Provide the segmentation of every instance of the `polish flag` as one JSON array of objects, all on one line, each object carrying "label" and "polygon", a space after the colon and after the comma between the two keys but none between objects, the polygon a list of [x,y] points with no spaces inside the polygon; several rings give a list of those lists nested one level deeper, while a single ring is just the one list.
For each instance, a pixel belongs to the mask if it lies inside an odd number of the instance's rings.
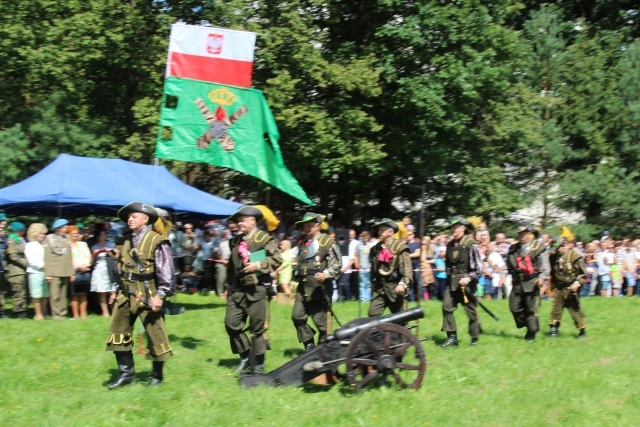
[{"label": "polish flag", "polygon": [[248,32],[180,24],[172,24],[166,73],[167,77],[177,77],[242,87],[250,87],[251,85],[256,34]]}]

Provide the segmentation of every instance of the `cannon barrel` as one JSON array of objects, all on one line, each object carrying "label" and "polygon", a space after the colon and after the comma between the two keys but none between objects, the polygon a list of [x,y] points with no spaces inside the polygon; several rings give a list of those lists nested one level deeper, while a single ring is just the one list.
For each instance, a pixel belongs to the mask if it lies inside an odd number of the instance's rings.
[{"label": "cannon barrel", "polygon": [[344,327],[337,329],[333,335],[328,335],[326,338],[327,342],[339,340],[351,339],[359,332],[369,327],[388,323],[403,324],[409,321],[419,319],[424,317],[424,312],[423,307],[416,307],[411,309],[375,318],[362,319],[358,319],[352,322],[347,323]]}]

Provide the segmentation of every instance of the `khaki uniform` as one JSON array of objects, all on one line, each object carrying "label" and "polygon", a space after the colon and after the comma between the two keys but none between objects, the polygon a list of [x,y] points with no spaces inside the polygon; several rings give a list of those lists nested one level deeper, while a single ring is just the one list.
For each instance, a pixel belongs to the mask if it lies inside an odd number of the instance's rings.
[{"label": "khaki uniform", "polygon": [[50,284],[50,302],[52,318],[57,319],[63,319],[67,316],[68,303],[67,298],[70,279],[75,273],[73,268],[70,241],[64,236],[60,236],[56,234],[49,234],[42,242],[45,254],[45,277],[52,277]]},{"label": "khaki uniform", "polygon": [[[533,239],[529,244],[524,245],[518,242],[510,246],[507,258],[507,266],[513,280],[513,288],[509,300],[510,311],[512,312],[517,328],[526,327],[529,334],[536,334],[539,330],[538,314],[540,294],[536,283],[537,279],[547,280],[549,273],[549,265],[548,258],[545,252],[546,248],[542,243]],[[533,272],[523,271],[522,267],[527,265],[529,258]]]},{"label": "khaki uniform", "polygon": [[[234,237],[230,243],[231,254],[227,269],[227,275],[229,286],[229,290],[226,308],[225,324],[226,330],[229,336],[231,349],[234,354],[245,353],[252,349],[251,344],[244,330],[246,325],[247,318],[250,318],[249,331],[253,338],[253,348],[255,357],[264,354],[267,348],[263,335],[267,329],[267,290],[264,284],[271,284],[271,275],[282,263],[282,257],[276,240],[264,231],[254,229],[248,236],[240,234]],[[260,269],[251,275],[243,272],[244,262],[239,252],[240,245],[244,240],[247,244],[249,252],[254,253],[264,249],[266,258],[260,262]]]},{"label": "khaki uniform", "polygon": [[553,289],[553,304],[550,316],[549,325],[561,326],[562,314],[564,308],[568,309],[574,321],[575,326],[579,329],[584,329],[586,326],[585,316],[580,307],[579,290],[575,292],[569,288],[576,280],[582,287],[586,282],[586,267],[583,259],[579,253],[573,249],[569,249],[562,255],[555,251],[550,254],[551,274]]},{"label": "khaki uniform", "polygon": [[25,243],[23,239],[15,235],[9,235],[8,244],[6,251],[6,260],[7,268],[5,274],[6,280],[11,288],[13,304],[13,312],[18,313],[25,312],[27,309],[26,273],[27,261],[24,253],[25,247]]},{"label": "khaki uniform", "polygon": [[[333,288],[332,284],[340,272],[342,266],[340,249],[336,242],[324,233],[317,233],[314,238],[298,245],[298,255],[296,261],[297,267],[294,271],[294,276],[298,282],[296,297],[292,313],[292,320],[296,329],[299,342],[305,343],[314,339],[315,332],[307,323],[309,315],[311,316],[319,334],[318,343],[323,343],[328,332],[328,312],[331,306],[331,299]],[[313,276],[317,273],[324,273],[325,281],[320,282]]]},{"label": "khaki uniform", "polygon": [[[156,274],[156,251],[161,249],[161,245],[169,245],[169,241],[153,231],[145,229],[137,245],[134,248],[132,235],[126,236],[118,246],[120,254],[122,285],[118,292],[109,329],[109,333],[106,343],[106,351],[129,352],[133,350],[133,327],[136,319],[140,317],[148,338],[146,358],[155,362],[165,361],[172,356],[172,348],[169,342],[162,311],[156,312],[152,311],[149,306],[139,303],[137,297],[142,298],[148,301],[157,294],[158,288]],[[144,272],[137,263],[135,258],[131,255],[133,250],[137,252],[139,261],[142,265]],[[169,249],[167,251],[169,262],[173,263]]]},{"label": "khaki uniform", "polygon": [[[410,289],[413,275],[410,256],[409,248],[399,240],[392,238],[387,245],[379,242],[371,248],[369,255],[371,266],[371,284],[372,294],[371,301],[368,313],[369,317],[380,317],[388,306],[392,314],[403,310],[405,300],[403,295],[396,292],[397,285],[401,282],[407,286],[407,290]],[[393,256],[389,262],[383,262],[379,260],[379,256],[384,248],[389,250]]]},{"label": "khaki uniform", "polygon": [[[478,338],[481,331],[478,312],[474,295],[476,290],[478,277],[482,274],[482,264],[478,250],[476,241],[466,234],[458,241],[452,240],[447,245],[446,254],[447,284],[444,295],[442,308],[443,314],[443,323],[442,330],[450,334],[458,331],[454,314],[458,304],[462,304],[469,319],[469,333],[472,338]],[[459,281],[463,278],[469,278],[470,282],[465,286],[460,286]]]}]

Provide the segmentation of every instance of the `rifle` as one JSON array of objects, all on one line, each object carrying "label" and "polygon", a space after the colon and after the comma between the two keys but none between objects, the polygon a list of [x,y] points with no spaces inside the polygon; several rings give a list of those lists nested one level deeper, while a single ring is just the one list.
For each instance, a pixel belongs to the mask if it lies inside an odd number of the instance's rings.
[{"label": "rifle", "polygon": [[496,321],[499,321],[499,318],[494,314],[472,294],[467,294],[466,291],[466,287],[462,287],[463,294],[466,302],[470,301],[481,307],[486,313]]}]

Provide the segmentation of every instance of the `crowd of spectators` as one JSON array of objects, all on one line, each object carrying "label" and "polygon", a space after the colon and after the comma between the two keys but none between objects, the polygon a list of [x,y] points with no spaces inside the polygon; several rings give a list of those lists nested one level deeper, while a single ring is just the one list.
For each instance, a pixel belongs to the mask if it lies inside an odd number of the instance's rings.
[{"label": "crowd of spectators", "polygon": [[[66,227],[66,237],[70,245],[75,278],[68,287],[72,319],[81,319],[87,316],[88,305],[104,317],[110,317],[109,297],[116,290],[115,261],[108,254],[126,228],[125,224],[103,221],[87,227],[80,223]],[[226,269],[230,256],[229,240],[236,234],[237,225],[232,222],[214,220],[182,224],[178,221],[168,235],[172,246],[179,292],[215,295],[223,299],[227,297]],[[584,257],[588,273],[587,283],[581,290],[582,296],[633,296],[637,294],[636,282],[640,279],[640,239],[628,239],[615,240],[605,231],[601,239],[586,243],[579,241],[569,243]],[[451,237],[447,234],[419,236],[409,218],[405,217],[403,221],[406,234],[402,238],[409,249],[414,281],[408,292],[408,300],[442,300],[447,279],[445,264],[446,246]],[[330,227],[328,231],[342,249],[342,268],[340,276],[334,284],[333,301],[357,300],[367,303],[371,297],[369,252],[378,239],[364,228],[338,229]],[[501,231],[493,237],[484,222],[478,226],[475,236],[484,266],[483,275],[479,280],[476,296],[482,299],[507,299],[513,284],[506,268],[506,259],[509,248],[516,240]],[[43,319],[49,311],[50,288],[45,276],[45,268],[43,243],[48,231],[44,224],[34,223],[23,233],[26,277],[24,287],[34,305],[34,319]],[[273,282],[280,293],[290,298],[295,292],[296,284],[293,278],[299,231],[282,226],[273,233],[278,239],[284,262],[277,270]],[[0,287],[0,316],[4,317],[4,297],[16,293],[8,288],[4,274],[7,267],[6,250],[11,228],[4,213],[0,213]],[[543,234],[536,237],[551,251],[554,242],[549,235]],[[547,284],[540,289],[542,298],[547,298],[552,292]]]}]

